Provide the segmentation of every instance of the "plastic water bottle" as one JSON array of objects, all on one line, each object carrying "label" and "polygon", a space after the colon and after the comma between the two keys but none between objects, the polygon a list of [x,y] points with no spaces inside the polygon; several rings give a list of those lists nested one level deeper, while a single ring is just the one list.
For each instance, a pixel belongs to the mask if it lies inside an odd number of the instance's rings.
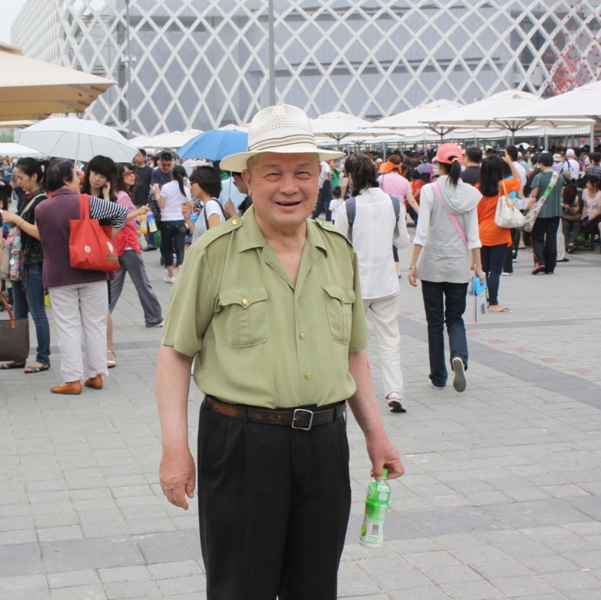
[{"label": "plastic water bottle", "polygon": [[361,530],[359,541],[362,546],[373,548],[377,548],[381,546],[383,542],[383,529],[385,517],[387,512],[390,498],[390,484],[387,482],[388,470],[384,468],[382,474],[380,481],[372,480],[368,487],[366,499],[364,521]]},{"label": "plastic water bottle", "polygon": [[156,232],[157,228],[154,216],[152,213],[148,213],[147,216],[148,228],[150,232]]},{"label": "plastic water bottle", "polygon": [[147,218],[147,216],[143,214],[139,217],[140,221],[139,230],[141,234],[145,235],[148,231]]}]

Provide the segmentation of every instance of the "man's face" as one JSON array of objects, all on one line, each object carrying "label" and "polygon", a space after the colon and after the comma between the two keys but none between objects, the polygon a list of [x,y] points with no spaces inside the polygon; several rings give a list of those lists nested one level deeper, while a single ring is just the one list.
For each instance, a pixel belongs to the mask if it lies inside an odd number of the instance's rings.
[{"label": "man's face", "polygon": [[159,161],[159,166],[164,173],[168,173],[171,169],[173,164],[173,160],[169,160],[161,159]]},{"label": "man's face", "polygon": [[318,195],[318,182],[320,171],[320,165],[316,154],[287,154],[265,153],[259,155],[253,162],[250,170],[244,170],[242,176],[252,198],[256,215],[260,225],[265,225],[272,231],[293,231],[301,228],[315,207]]},{"label": "man's face", "polygon": [[134,158],[134,162],[136,166],[141,167],[145,165],[146,158],[141,153],[137,153]]}]

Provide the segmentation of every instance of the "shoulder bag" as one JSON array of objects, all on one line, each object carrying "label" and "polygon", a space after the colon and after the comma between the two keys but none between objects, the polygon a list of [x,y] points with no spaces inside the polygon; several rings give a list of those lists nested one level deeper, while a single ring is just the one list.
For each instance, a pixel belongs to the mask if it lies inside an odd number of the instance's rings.
[{"label": "shoulder bag", "polygon": [[22,361],[26,360],[29,354],[30,347],[29,332],[29,319],[23,319],[15,320],[14,315],[4,295],[0,291],[0,297],[9,316],[9,320],[0,320],[0,361]]},{"label": "shoulder bag", "polygon": [[72,268],[85,270],[112,271],[119,269],[119,261],[114,245],[100,225],[99,221],[90,218],[90,202],[88,194],[80,194],[80,219],[70,220],[70,238],[69,242],[70,264]]},{"label": "shoulder bag", "polygon": [[499,196],[494,221],[497,226],[501,228],[516,228],[524,226],[525,219],[513,199],[508,196],[507,193],[504,182],[501,182],[502,184],[504,194]]},{"label": "shoulder bag", "polygon": [[[22,247],[21,230],[16,224],[10,229],[2,256],[3,264],[7,259],[9,262],[9,273],[3,278],[10,277],[11,281],[16,282],[21,281],[23,277],[24,260]],[[20,217],[25,214],[33,204],[42,194],[38,194],[31,200],[19,214]],[[9,258],[4,258],[5,251]],[[1,270],[4,273],[4,264]]]},{"label": "shoulder bag", "polygon": [[535,222],[544,204],[558,180],[559,176],[558,172],[553,172],[550,182],[542,195],[529,210],[525,217],[524,230],[528,232],[532,231]]}]

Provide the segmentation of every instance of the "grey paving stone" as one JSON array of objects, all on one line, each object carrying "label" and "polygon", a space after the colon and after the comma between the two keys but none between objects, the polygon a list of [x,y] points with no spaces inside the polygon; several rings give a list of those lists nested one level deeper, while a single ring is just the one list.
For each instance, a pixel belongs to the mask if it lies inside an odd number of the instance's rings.
[{"label": "grey paving stone", "polygon": [[593,495],[591,496],[586,496],[574,498],[568,498],[564,500],[566,502],[581,512],[587,515],[597,521],[601,521],[601,495]]},{"label": "grey paving stone", "polygon": [[177,562],[191,560],[197,560],[201,558],[200,541],[198,531],[176,531],[172,532],[151,534],[135,536],[133,539],[145,558],[147,563]]},{"label": "grey paving stone", "polygon": [[78,570],[108,568],[123,566],[143,565],[144,560],[137,546],[130,537],[112,537],[108,538],[74,540],[45,543],[41,544],[44,562],[49,573]]},{"label": "grey paving stone", "polygon": [[100,583],[80,586],[58,588],[51,590],[51,600],[106,600],[107,597]]},{"label": "grey paving stone", "polygon": [[133,581],[126,581],[107,583],[102,584],[108,600],[118,600],[161,597],[162,595],[155,582],[148,580],[135,580]]},{"label": "grey paving stone", "polygon": [[500,518],[503,522],[508,523],[517,528],[526,528],[580,522],[586,522],[592,519],[580,511],[575,509],[564,501],[555,499],[544,500],[492,506],[487,506],[486,510]]},{"label": "grey paving stone", "polygon": [[407,521],[426,536],[437,536],[480,531],[497,531],[511,527],[485,509],[476,507],[461,507],[463,508],[416,512],[405,515]]},{"label": "grey paving stone", "polygon": [[13,544],[0,546],[0,578],[7,578],[20,576],[33,575],[43,572],[42,558],[39,545],[36,543],[24,543],[22,544]]},{"label": "grey paving stone", "polygon": [[43,575],[32,574],[26,576],[4,577],[0,577],[0,598],[8,600],[49,600],[50,594],[47,583]]}]

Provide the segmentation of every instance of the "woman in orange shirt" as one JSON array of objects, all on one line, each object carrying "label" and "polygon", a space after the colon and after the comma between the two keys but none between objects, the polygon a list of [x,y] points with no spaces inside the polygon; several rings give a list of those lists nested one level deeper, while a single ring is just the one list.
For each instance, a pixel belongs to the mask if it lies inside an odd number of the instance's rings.
[{"label": "woman in orange shirt", "polygon": [[[483,196],[478,206],[479,233],[482,245],[481,252],[483,270],[487,276],[487,284],[489,296],[489,311],[495,313],[512,312],[498,303],[498,293],[501,275],[507,251],[513,244],[511,229],[497,227],[494,221],[499,195],[508,195],[512,192],[519,192],[521,185],[520,177],[510,157],[506,154],[502,158],[497,155],[488,156],[481,164],[481,182],[476,185]],[[503,169],[502,160],[509,164],[513,177],[509,179],[503,179]]]}]

